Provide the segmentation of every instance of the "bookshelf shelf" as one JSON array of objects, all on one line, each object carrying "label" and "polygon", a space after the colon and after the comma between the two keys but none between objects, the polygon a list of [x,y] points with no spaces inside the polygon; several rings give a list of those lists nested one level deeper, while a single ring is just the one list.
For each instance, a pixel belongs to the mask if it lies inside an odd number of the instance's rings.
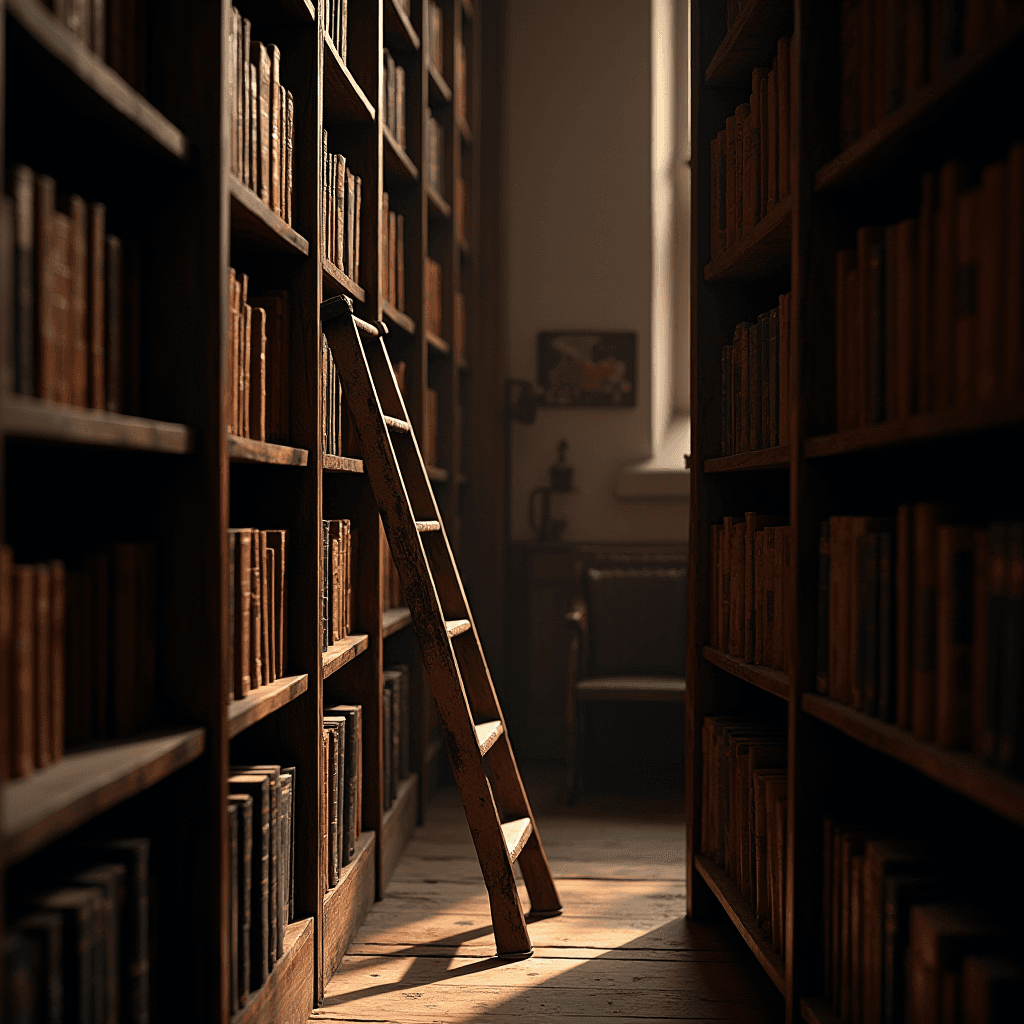
[{"label": "bookshelf shelf", "polygon": [[418,773],[414,772],[398,783],[396,795],[391,806],[384,813],[380,832],[382,876],[381,888],[385,890],[416,823],[416,816],[418,781]]},{"label": "bookshelf shelf", "polygon": [[853,739],[914,768],[935,781],[1019,825],[1024,825],[1024,783],[989,767],[970,754],[962,751],[949,750],[916,738],[906,731],[890,723],[881,721],[822,695],[807,693],[802,698],[803,709],[816,718],[838,729]]},{"label": "bookshelf shelf", "polygon": [[760,64],[770,64],[776,50],[777,41],[792,26],[792,6],[789,0],[748,0],[705,71],[704,80],[706,85],[718,87],[749,84],[750,70]]},{"label": "bookshelf shelf", "polygon": [[357,656],[367,650],[369,639],[368,635],[361,634],[347,637],[322,652],[322,675],[325,679],[351,661]]},{"label": "bookshelf shelf", "polygon": [[228,734],[232,738],[305,692],[308,687],[308,674],[280,678],[273,683],[250,692],[246,697],[233,700],[228,704]]},{"label": "bookshelf shelf", "polygon": [[324,119],[327,124],[336,121],[362,123],[372,123],[376,116],[375,108],[347,66],[342,61],[332,39],[326,33],[324,37],[323,89]]},{"label": "bookshelf shelf", "polygon": [[452,102],[453,94],[451,88],[440,72],[432,63],[428,63],[428,74],[430,89],[430,95],[432,100],[448,104]]},{"label": "bookshelf shelf", "polygon": [[386,301],[382,303],[384,317],[391,324],[410,336],[415,335],[416,331],[416,323],[413,318],[399,310]]},{"label": "bookshelf shelf", "polygon": [[428,330],[424,330],[424,335],[429,348],[446,355],[451,355],[451,345],[441,337]]},{"label": "bookshelf shelf", "polygon": [[787,675],[782,671],[764,666],[749,664],[742,659],[706,645],[703,650],[704,657],[707,662],[776,696],[783,700],[788,700],[790,689]]},{"label": "bookshelf shelf", "polygon": [[161,732],[69,752],[60,760],[26,778],[7,781],[0,788],[3,804],[2,814],[5,863],[9,865],[23,859],[36,850],[73,830],[102,812],[148,788],[200,756],[204,749],[204,733],[202,728]]},{"label": "bookshelf shelf", "polygon": [[822,1000],[815,998],[806,998],[801,1000],[801,1017],[808,1024],[841,1024],[841,1017],[837,1014]]},{"label": "bookshelf shelf", "polygon": [[452,213],[450,204],[430,185],[426,184],[425,189],[427,195],[429,208],[431,213],[444,219],[450,219]]},{"label": "bookshelf shelf", "polygon": [[805,444],[806,458],[813,459],[945,439],[954,436],[1016,426],[1024,423],[1024,395],[993,405],[974,409],[954,410],[917,415],[907,419],[871,425],[834,434],[808,438]]},{"label": "bookshelf shelf", "polygon": [[331,295],[342,294],[347,294],[359,302],[365,302],[366,296],[365,290],[335,265],[326,259],[322,259],[321,264],[323,276],[324,292]]},{"label": "bookshelf shelf", "polygon": [[300,1020],[312,1013],[314,989],[310,982],[313,973],[315,960],[314,939],[314,918],[307,917],[286,925],[283,955],[276,963],[268,979],[261,987],[250,993],[246,1005],[229,1019],[232,1024],[254,1024],[259,1021],[291,1021]]},{"label": "bookshelf shelf", "polygon": [[110,447],[173,454],[189,454],[193,448],[193,432],[184,425],[62,404],[24,395],[6,394],[0,400],[0,429],[7,435],[30,439],[99,447]]},{"label": "bookshelf shelf", "polygon": [[382,637],[386,638],[396,633],[411,624],[412,620],[411,613],[408,608],[403,606],[382,611]]},{"label": "bookshelf shelf", "polygon": [[764,469],[781,469],[788,468],[791,456],[791,450],[789,444],[771,448],[704,460],[704,473],[717,473]]},{"label": "bookshelf shelf", "polygon": [[428,478],[435,482],[447,482],[450,478],[450,474],[447,468],[436,466],[427,466],[426,469]]},{"label": "bookshelf shelf", "polygon": [[962,93],[973,85],[978,76],[1006,51],[1017,44],[1024,33],[1024,9],[1007,7],[1004,21],[983,45],[951,62],[934,80],[917,91],[907,102],[818,170],[814,180],[815,188],[822,193],[836,192],[856,187],[899,165],[897,160],[913,147],[919,133],[943,114]]},{"label": "bookshelf shelf", "polygon": [[229,181],[232,233],[236,241],[242,241],[248,249],[263,252],[307,256],[310,250],[309,242],[289,225],[240,180],[231,175]]},{"label": "bookshelf shelf", "polygon": [[[34,64],[34,69],[60,83],[80,110],[107,123],[138,145],[174,163],[185,165],[190,161],[189,143],[184,133],[101,59],[93,53],[38,0],[13,0],[5,6],[17,23],[44,58]],[[14,34],[10,43],[20,45],[22,41]]]},{"label": "bookshelf shelf", "polygon": [[308,462],[308,450],[289,446],[239,437],[228,433],[227,440],[229,461],[239,463],[257,463],[293,466],[305,466]]},{"label": "bookshelf shelf", "polygon": [[363,473],[364,469],[363,460],[344,456],[325,454],[323,456],[323,471],[330,473]]},{"label": "bookshelf shelf", "polygon": [[397,51],[415,51],[420,49],[420,39],[408,16],[397,0],[384,0],[384,28],[386,45]]},{"label": "bookshelf shelf", "polygon": [[698,854],[694,859],[695,867],[707,884],[774,985],[783,993],[785,988],[785,965],[782,958],[764,937],[753,912],[740,892],[739,887],[708,857]]},{"label": "bookshelf shelf", "polygon": [[322,915],[323,943],[322,984],[325,985],[336,969],[359,923],[368,911],[374,900],[374,876],[376,837],[372,830],[362,832],[356,841],[356,852],[352,860],[342,868],[339,882],[324,895]]},{"label": "bookshelf shelf", "polygon": [[748,280],[784,272],[788,266],[790,257],[791,213],[791,200],[787,198],[766,215],[751,231],[735,243],[733,247],[705,266],[704,279],[709,282]]},{"label": "bookshelf shelf", "polygon": [[386,125],[382,125],[382,132],[384,140],[384,167],[386,177],[402,182],[415,183],[419,180],[419,171],[412,159],[391,133]]}]

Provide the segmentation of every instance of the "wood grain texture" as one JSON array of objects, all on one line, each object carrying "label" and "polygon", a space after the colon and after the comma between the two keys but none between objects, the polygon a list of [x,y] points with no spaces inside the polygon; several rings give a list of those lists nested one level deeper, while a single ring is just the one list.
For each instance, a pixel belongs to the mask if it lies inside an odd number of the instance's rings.
[{"label": "wood grain texture", "polygon": [[356,931],[362,923],[374,901],[375,833],[367,830],[359,836],[354,859],[343,868],[338,884],[324,895],[322,917],[322,983],[325,987],[336,970]]},{"label": "wood grain texture", "polygon": [[329,473],[364,473],[364,468],[363,463],[361,459],[352,458],[344,456],[332,455],[324,453],[323,458],[323,471]]},{"label": "wood grain texture", "polygon": [[7,864],[15,863],[46,844],[66,834],[107,809],[144,790],[200,756],[204,748],[203,729],[191,729],[156,734],[67,753],[61,760],[24,778],[5,782],[0,790],[5,858]]},{"label": "wood grain texture", "polygon": [[388,637],[410,625],[412,621],[411,613],[407,607],[398,607],[382,611],[382,637]]},{"label": "wood grain texture", "polygon": [[308,450],[284,445],[244,438],[228,433],[227,438],[228,455],[229,461],[236,462],[261,463],[277,465],[306,466],[308,461]]},{"label": "wood grain texture", "polygon": [[784,700],[788,700],[790,689],[787,675],[779,670],[764,666],[751,664],[710,646],[705,646],[703,650],[704,659],[709,663]]},{"label": "wood grain texture", "polygon": [[382,886],[386,888],[405,849],[415,827],[417,802],[418,774],[412,773],[398,784],[398,792],[390,808],[384,811],[380,834],[382,873]]},{"label": "wood grain texture", "polygon": [[368,635],[360,634],[344,638],[326,650],[322,652],[322,677],[326,678],[351,661],[358,655],[367,650],[369,641]]},{"label": "wood grain texture", "polygon": [[382,131],[384,143],[384,160],[385,172],[388,178],[399,182],[416,183],[419,179],[419,171],[412,159],[400,145],[386,125],[382,125]]},{"label": "wood grain texture", "polygon": [[80,98],[101,118],[125,133],[128,138],[172,162],[186,165],[190,159],[189,143],[184,133],[89,49],[56,17],[37,0],[8,0],[7,9],[20,26],[40,49],[49,73],[66,81],[80,94]]},{"label": "wood grain texture", "polygon": [[232,235],[248,248],[260,252],[308,256],[310,249],[309,241],[277,214],[250,189],[233,175],[228,175]]},{"label": "wood grain texture", "polygon": [[103,411],[75,407],[20,394],[7,394],[0,397],[0,429],[7,435],[79,445],[121,448],[173,454],[187,454],[193,450],[193,433],[186,425]]},{"label": "wood grain texture", "polygon": [[233,700],[228,704],[228,736],[233,737],[305,692],[308,686],[308,675],[303,674],[279,679],[270,685],[253,690],[244,698]]},{"label": "wood grain texture", "polygon": [[784,961],[773,949],[770,941],[765,938],[747,901],[740,893],[739,888],[710,858],[699,855],[694,859],[697,869],[716,895],[728,915],[774,985],[782,992],[785,985],[786,970]]},{"label": "wood grain texture", "polygon": [[322,37],[324,41],[323,81],[323,96],[325,119],[329,121],[373,122],[375,118],[375,107],[360,84],[356,80],[347,66],[342,62],[330,36],[326,34]]},{"label": "wood grain texture", "polygon": [[440,353],[447,355],[451,354],[451,347],[450,343],[438,335],[428,330],[424,330],[424,337],[429,347]]},{"label": "wood grain texture", "polygon": [[366,301],[366,293],[364,289],[334,264],[326,259],[322,259],[321,263],[323,278],[323,289],[325,295],[334,295],[347,294],[357,301],[362,302]]},{"label": "wood grain texture", "polygon": [[277,1024],[304,1024],[313,1009],[314,933],[314,922],[312,918],[305,918],[288,925],[285,933],[284,954],[277,962],[267,981],[250,996],[244,1008],[230,1018],[232,1024],[255,1024],[259,1022],[273,1022]]},{"label": "wood grain texture", "polygon": [[383,308],[383,315],[387,322],[412,337],[416,332],[416,321],[410,316],[398,310],[385,300],[382,304]]},{"label": "wood grain texture", "polygon": [[751,70],[761,65],[770,67],[776,52],[777,40],[791,29],[793,17],[791,0],[748,0],[720,45],[704,74],[704,84],[715,86],[742,85],[749,87]]},{"label": "wood grain texture", "polygon": [[451,207],[447,200],[434,188],[427,183],[424,187],[428,200],[428,204],[431,216],[435,216],[445,220],[449,220],[452,214]]},{"label": "wood grain texture", "polygon": [[982,805],[1018,825],[1024,825],[1024,783],[991,768],[967,752],[945,749],[933,743],[917,739],[910,733],[890,723],[879,720],[829,698],[813,693],[805,693],[802,698],[803,709],[808,713],[840,730],[857,741],[914,768],[926,776]]}]

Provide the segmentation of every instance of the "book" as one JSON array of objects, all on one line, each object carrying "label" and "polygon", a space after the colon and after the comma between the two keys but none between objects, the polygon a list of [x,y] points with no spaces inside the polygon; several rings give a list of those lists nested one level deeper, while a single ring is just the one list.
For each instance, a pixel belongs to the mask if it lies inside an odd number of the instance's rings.
[{"label": "book", "polygon": [[228,789],[230,794],[246,795],[252,797],[252,880],[249,896],[251,911],[250,956],[250,984],[254,989],[262,986],[268,978],[272,964],[269,958],[271,932],[270,925],[270,885],[271,845],[270,778],[264,774],[244,772],[228,776]]}]

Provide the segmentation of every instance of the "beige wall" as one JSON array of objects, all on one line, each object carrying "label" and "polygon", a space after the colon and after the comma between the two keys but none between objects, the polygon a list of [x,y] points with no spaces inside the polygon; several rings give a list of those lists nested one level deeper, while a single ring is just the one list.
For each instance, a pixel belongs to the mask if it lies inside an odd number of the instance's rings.
[{"label": "beige wall", "polygon": [[533,426],[513,425],[512,535],[515,540],[531,539],[526,509],[530,490],[545,483],[561,437],[569,442],[568,461],[576,467],[577,494],[559,496],[569,525],[565,540],[678,540],[686,537],[686,503],[674,500],[623,501],[613,495],[617,470],[651,456],[652,191],[651,116],[651,0],[509,0],[505,150],[506,294],[509,327],[508,376],[536,380],[536,341],[538,330],[575,329],[635,330],[638,340],[638,394],[634,410],[540,410]]}]

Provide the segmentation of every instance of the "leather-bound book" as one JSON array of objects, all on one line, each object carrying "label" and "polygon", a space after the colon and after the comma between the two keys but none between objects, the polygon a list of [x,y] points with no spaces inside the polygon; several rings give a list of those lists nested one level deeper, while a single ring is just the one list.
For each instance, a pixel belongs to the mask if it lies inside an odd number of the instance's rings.
[{"label": "leather-bound book", "polygon": [[88,204],[87,265],[88,337],[87,365],[88,406],[94,409],[104,409],[106,404],[106,207],[102,203],[93,202]]},{"label": "leather-bound book", "polygon": [[34,373],[36,393],[39,397],[56,400],[57,396],[56,364],[57,324],[54,311],[55,269],[53,246],[56,186],[54,180],[48,176],[38,175],[35,180],[35,218],[34,225],[36,294],[35,361]]},{"label": "leather-bound book", "polygon": [[281,772],[280,765],[234,765],[229,769],[233,775],[263,776],[268,780],[269,792],[269,876],[268,899],[268,962],[272,971],[274,964],[283,951],[283,929],[279,920],[281,868],[283,864],[282,841],[282,831],[283,821],[280,796],[281,784]]},{"label": "leather-bound book", "polygon": [[278,957],[283,956],[284,931],[287,925],[292,919],[293,895],[295,771],[294,767],[282,767],[280,771],[279,814],[281,829],[278,894],[278,927],[279,940]]},{"label": "leather-bound book", "polygon": [[105,365],[106,409],[111,412],[120,412],[123,392],[123,350],[124,260],[122,243],[118,237],[108,234],[106,238],[106,294],[105,301],[106,323]]},{"label": "leather-bound book", "polygon": [[229,1014],[234,1014],[240,1008],[238,987],[239,927],[238,856],[239,847],[238,806],[229,799],[227,807],[228,849],[228,968]]},{"label": "leather-bound book", "polygon": [[234,659],[236,670],[234,681],[234,697],[239,698],[245,697],[253,686],[251,650],[252,552],[252,531],[248,529],[234,529],[230,531],[235,537],[234,602],[236,627],[233,635]]},{"label": "leather-bound book", "polygon": [[895,227],[892,261],[894,293],[890,307],[891,341],[893,356],[889,383],[891,414],[895,419],[906,419],[915,409],[917,334],[917,286],[918,278],[917,251],[919,224],[911,217],[900,222]]},{"label": "leather-bound book", "polygon": [[83,407],[88,406],[88,297],[89,275],[88,250],[88,211],[86,203],[80,196],[72,195],[62,198],[60,205],[67,217],[68,243],[69,298],[66,325],[66,385],[63,399],[70,404]]},{"label": "leather-bound book", "polygon": [[282,211],[281,138],[281,125],[282,113],[280,71],[281,56],[279,48],[275,45],[270,45],[267,49],[269,60],[268,112],[269,118],[269,204],[274,212],[280,215]]},{"label": "leather-bound book", "polygon": [[998,239],[981,238],[979,220],[982,210],[982,197],[979,189],[969,189],[958,196],[956,206],[956,291],[953,362],[950,369],[954,376],[952,391],[953,403],[960,408],[969,408],[976,403],[975,375],[979,359],[984,359],[984,352],[989,342],[978,337],[979,254],[984,245],[998,245]]},{"label": "leather-bound book", "polygon": [[35,565],[33,645],[33,699],[32,704],[34,711],[34,764],[38,769],[52,763],[53,692],[52,677],[52,581],[50,565],[46,563]]},{"label": "leather-bound book", "polygon": [[[30,962],[24,965],[29,981],[28,985],[11,985],[4,991],[13,1020],[38,1021],[42,1024],[61,1024],[65,1021],[64,1010],[64,949],[63,920],[61,914],[53,911],[35,911],[17,919],[5,937],[4,954],[4,968],[6,979],[17,977],[23,967],[17,962],[12,964],[11,943],[13,938],[15,950],[23,942],[31,952]],[[24,1016],[19,1016],[22,1006],[20,1000],[30,995],[36,1000],[33,1006],[24,1008]]]},{"label": "leather-bound book", "polygon": [[36,374],[38,317],[37,308],[39,297],[37,286],[39,268],[36,257],[37,237],[37,223],[35,211],[35,178],[31,169],[23,165],[15,165],[10,173],[12,195],[14,200],[14,289],[14,391],[23,394],[36,394]]},{"label": "leather-bound book", "polygon": [[36,742],[35,725],[37,711],[34,691],[36,630],[36,593],[37,575],[33,565],[14,565],[12,570],[13,586],[13,681],[11,696],[11,729],[12,773],[13,777],[26,777],[34,771]]},{"label": "leather-bound book", "polygon": [[55,762],[63,756],[65,743],[64,731],[65,707],[65,684],[66,662],[65,655],[67,606],[66,573],[63,561],[53,559],[48,563],[50,586],[50,613],[49,636],[50,649],[49,664],[49,703],[51,711],[51,719],[49,725],[50,761]]},{"label": "leather-bound book", "polygon": [[877,706],[869,702],[870,712],[885,721],[890,721],[894,718],[895,702],[894,671],[895,659],[895,647],[893,638],[894,618],[894,532],[884,531],[877,534],[878,542],[878,574],[877,619],[878,654],[877,663]]},{"label": "leather-bound book", "polygon": [[251,920],[250,951],[251,960],[250,991],[263,985],[267,979],[272,965],[268,956],[270,939],[270,906],[271,828],[270,777],[265,774],[244,772],[228,776],[229,793],[251,796],[253,803],[252,883],[250,890]]},{"label": "leather-bound book", "polygon": [[1005,369],[1002,364],[1004,330],[1002,322],[1006,299],[1005,289],[1008,197],[1007,192],[1007,163],[997,162],[987,165],[982,171],[976,225],[973,232],[977,273],[976,312],[976,328],[972,353],[976,371],[972,374],[974,387],[969,404],[987,404],[995,400],[1000,390],[1000,379]]},{"label": "leather-bound book", "polygon": [[50,393],[44,397],[66,404],[71,401],[71,371],[73,312],[72,307],[73,278],[72,257],[72,225],[70,216],[54,209],[50,218],[50,245],[51,267],[49,300],[53,329],[51,353]]},{"label": "leather-bound book", "polygon": [[250,988],[251,966],[252,893],[253,815],[254,802],[251,796],[243,793],[229,793],[228,803],[236,808],[238,827],[237,863],[235,877],[237,886],[236,899],[238,906],[237,925],[238,929],[237,944],[238,953],[237,972],[237,1003],[239,1009],[246,1004]]},{"label": "leather-bound book", "polygon": [[250,425],[249,436],[256,440],[263,441],[267,440],[266,421],[267,395],[267,315],[265,309],[252,306],[251,318],[250,389],[249,421]]}]

